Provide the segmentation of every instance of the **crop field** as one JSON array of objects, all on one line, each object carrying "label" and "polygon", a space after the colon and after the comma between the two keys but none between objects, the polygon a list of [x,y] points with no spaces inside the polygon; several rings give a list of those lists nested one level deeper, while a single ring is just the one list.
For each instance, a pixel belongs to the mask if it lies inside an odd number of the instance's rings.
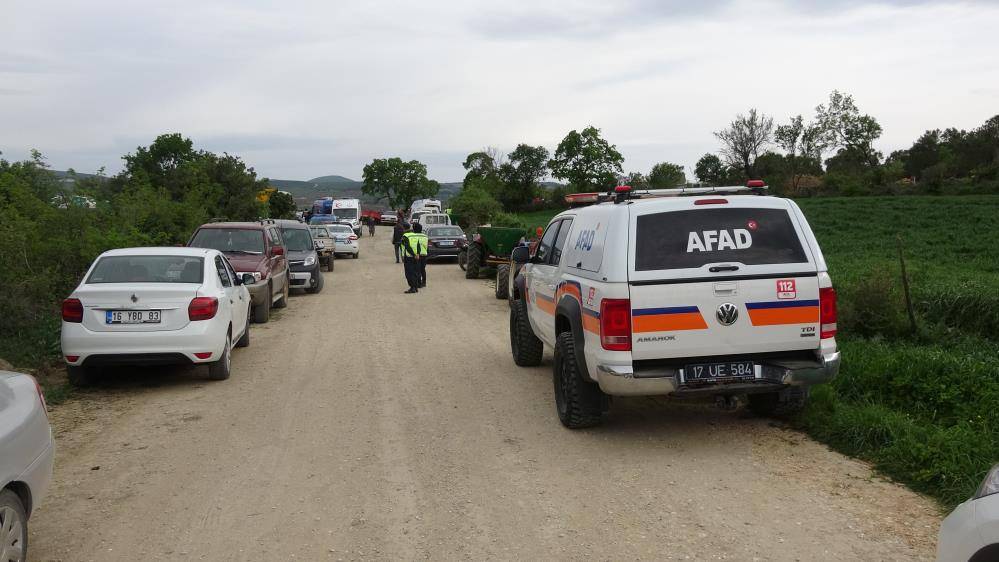
[{"label": "crop field", "polygon": [[[999,204],[999,196],[910,196],[802,199],[798,201],[820,242],[839,296],[839,340],[845,356],[841,374],[832,384],[814,389],[808,410],[795,422],[817,438],[842,451],[870,461],[885,474],[934,497],[948,507],[968,498],[999,453]],[[899,255],[900,242],[910,285],[916,326],[913,331],[905,304]],[[553,212],[544,211],[519,215],[528,227],[544,225]]]}]

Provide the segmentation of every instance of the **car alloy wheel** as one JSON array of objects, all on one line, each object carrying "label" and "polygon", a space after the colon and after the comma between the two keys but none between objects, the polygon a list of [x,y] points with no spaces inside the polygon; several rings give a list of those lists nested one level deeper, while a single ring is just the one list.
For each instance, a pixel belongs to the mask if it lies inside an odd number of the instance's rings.
[{"label": "car alloy wheel", "polygon": [[0,562],[24,562],[26,554],[26,546],[25,541],[26,537],[24,521],[22,521],[21,514],[11,506],[0,505]]}]

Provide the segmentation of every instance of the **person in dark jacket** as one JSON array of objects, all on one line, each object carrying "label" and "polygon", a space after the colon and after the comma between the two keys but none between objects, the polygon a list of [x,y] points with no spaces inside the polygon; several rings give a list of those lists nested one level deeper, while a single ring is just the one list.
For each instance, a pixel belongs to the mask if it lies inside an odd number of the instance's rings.
[{"label": "person in dark jacket", "polygon": [[395,252],[396,263],[399,263],[402,256],[402,249],[403,235],[406,229],[402,220],[398,220],[393,230],[392,242],[394,246]]}]

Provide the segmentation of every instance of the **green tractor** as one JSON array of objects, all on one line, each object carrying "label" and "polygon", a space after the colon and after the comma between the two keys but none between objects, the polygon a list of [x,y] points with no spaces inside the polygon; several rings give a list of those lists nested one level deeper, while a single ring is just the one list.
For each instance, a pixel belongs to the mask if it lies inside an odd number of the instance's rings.
[{"label": "green tractor", "polygon": [[466,279],[478,279],[482,269],[491,266],[495,266],[497,270],[496,283],[496,296],[499,300],[508,298],[509,275],[511,270],[510,257],[512,251],[526,235],[526,230],[519,228],[493,227],[480,227],[470,243],[458,254],[458,264],[465,272]]}]

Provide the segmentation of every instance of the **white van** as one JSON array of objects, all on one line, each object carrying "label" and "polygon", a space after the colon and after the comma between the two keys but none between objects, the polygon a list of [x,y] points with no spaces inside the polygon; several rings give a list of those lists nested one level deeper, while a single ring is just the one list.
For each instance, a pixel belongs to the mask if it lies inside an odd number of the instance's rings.
[{"label": "white van", "polygon": [[351,227],[357,236],[362,236],[362,227],[360,218],[362,209],[359,199],[333,199],[331,205],[331,214],[336,215],[339,223],[349,223]]},{"label": "white van", "polygon": [[634,195],[625,187],[609,202],[567,210],[551,220],[532,256],[526,247],[515,248],[512,261],[524,265],[515,282],[510,324],[512,353],[518,366],[539,365],[544,344],[555,350],[554,377],[557,410],[561,423],[572,428],[597,425],[608,404],[607,395],[636,395],[713,396],[730,405],[745,397],[751,410],[761,414],[783,413],[803,408],[809,385],[829,381],[839,372],[840,356],[836,343],[836,295],[821,251],[803,214],[793,200],[757,195],[741,195],[751,190],[736,188],[695,188],[702,196],[676,197],[691,190],[657,190]]}]

